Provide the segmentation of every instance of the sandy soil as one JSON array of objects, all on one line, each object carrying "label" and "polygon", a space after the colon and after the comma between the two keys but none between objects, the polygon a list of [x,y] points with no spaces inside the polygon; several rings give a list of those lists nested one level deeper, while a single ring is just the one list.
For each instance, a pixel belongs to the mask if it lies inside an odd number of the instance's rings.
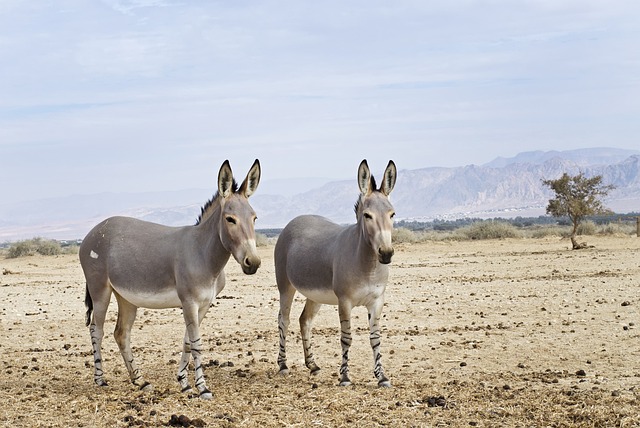
[{"label": "sandy soil", "polygon": [[[640,426],[640,237],[589,237],[592,249],[569,251],[569,241],[557,238],[409,244],[397,244],[384,312],[382,349],[385,369],[394,387],[379,389],[373,377],[365,308],[356,308],[352,325],[357,328],[350,356],[353,387],[337,387],[340,349],[336,308],[323,306],[314,326],[315,356],[323,371],[312,378],[304,367],[297,323],[293,322],[288,351],[292,375],[280,377],[276,368],[278,295],[274,277],[272,246],[260,248],[264,264],[255,276],[243,276],[237,264],[227,266],[228,284],[203,323],[207,380],[215,396],[211,402],[180,393],[175,377],[183,329],[180,310],[140,310],[133,334],[134,353],[146,377],[154,383],[154,392],[142,393],[132,386],[112,335],[104,337],[105,374],[110,386],[102,389],[93,384],[90,336],[84,324],[84,279],[76,256],[36,257],[0,260],[0,426],[152,426],[178,424],[177,417],[194,426],[453,426],[557,427],[570,426]],[[110,308],[106,331],[114,329],[116,312],[115,300]],[[291,316],[298,317],[304,301],[297,299]]]}]

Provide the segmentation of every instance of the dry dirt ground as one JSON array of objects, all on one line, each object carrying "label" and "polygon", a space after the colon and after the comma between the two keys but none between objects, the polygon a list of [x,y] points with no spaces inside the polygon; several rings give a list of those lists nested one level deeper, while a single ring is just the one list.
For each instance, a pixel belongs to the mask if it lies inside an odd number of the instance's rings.
[{"label": "dry dirt ground", "polygon": [[[379,389],[372,374],[372,355],[368,342],[366,310],[356,307],[352,326],[357,327],[350,355],[353,387],[337,387],[340,348],[337,309],[323,306],[315,323],[314,340],[316,358],[323,371],[312,378],[304,366],[296,320],[304,305],[300,298],[294,303],[292,329],[288,348],[291,374],[285,378],[276,373],[278,296],[274,276],[272,246],[260,247],[263,264],[256,276],[244,276],[234,262],[227,267],[228,285],[203,322],[206,375],[215,397],[211,402],[180,393],[175,376],[184,327],[179,309],[139,311],[132,338],[137,362],[156,389],[149,393],[137,391],[130,383],[112,334],[105,336],[103,358],[108,387],[96,387],[92,379],[93,363],[88,329],[84,324],[84,277],[75,255],[0,260],[0,426],[92,427],[186,425],[212,427],[330,426],[565,427],[572,426],[623,427],[640,426],[640,237],[588,237],[594,248],[572,251],[567,240],[556,238],[458,242],[433,242],[397,245],[384,312],[382,350],[385,367],[394,387]],[[117,309],[113,300],[105,328],[113,331]]]}]

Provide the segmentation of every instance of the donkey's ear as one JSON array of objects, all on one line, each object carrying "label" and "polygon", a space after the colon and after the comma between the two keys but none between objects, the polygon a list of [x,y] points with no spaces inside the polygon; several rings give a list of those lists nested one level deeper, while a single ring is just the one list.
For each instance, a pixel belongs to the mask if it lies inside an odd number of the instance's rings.
[{"label": "donkey's ear", "polygon": [[397,176],[397,171],[395,163],[391,160],[390,160],[385,170],[382,182],[380,187],[380,191],[387,196],[391,193],[395,185]]},{"label": "donkey's ear", "polygon": [[220,169],[218,176],[218,192],[223,198],[227,198],[233,191],[233,176],[231,168],[228,160],[225,160]]},{"label": "donkey's ear", "polygon": [[371,185],[372,181],[371,180],[371,173],[367,163],[366,159],[360,163],[358,170],[358,183],[360,190],[363,195],[367,195],[371,193],[374,189]]},{"label": "donkey's ear", "polygon": [[261,169],[260,164],[258,158],[254,162],[240,188],[239,192],[247,198],[253,194],[257,188],[260,180],[261,174]]}]

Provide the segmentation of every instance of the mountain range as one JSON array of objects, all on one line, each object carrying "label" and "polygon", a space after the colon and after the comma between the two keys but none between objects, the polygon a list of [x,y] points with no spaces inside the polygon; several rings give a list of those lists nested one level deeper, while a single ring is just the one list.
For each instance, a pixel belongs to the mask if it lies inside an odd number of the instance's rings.
[{"label": "mountain range", "polygon": [[[399,170],[397,182],[391,197],[399,219],[412,220],[452,219],[467,217],[488,218],[544,215],[546,205],[553,193],[541,183],[543,179],[554,179],[566,172],[572,175],[582,172],[587,176],[602,175],[604,184],[613,184],[615,188],[604,201],[608,208],[621,213],[640,211],[640,151],[605,148],[593,148],[567,151],[538,151],[521,153],[512,158],[498,158],[484,165],[470,165],[450,168],[433,167],[411,170]],[[27,202],[0,208],[0,242],[24,239],[39,236],[57,239],[81,239],[92,226],[104,218],[113,215],[125,215],[172,226],[194,224],[202,206],[211,195],[211,189],[190,189],[176,192],[124,193],[108,193],[92,195],[81,195]],[[266,181],[250,200],[258,216],[257,228],[280,228],[298,214],[321,214],[339,223],[353,223],[355,219],[353,207],[358,195],[355,175],[353,180],[332,181],[319,185],[321,179],[308,179],[309,190],[291,194],[267,193],[272,189],[280,188]]]}]

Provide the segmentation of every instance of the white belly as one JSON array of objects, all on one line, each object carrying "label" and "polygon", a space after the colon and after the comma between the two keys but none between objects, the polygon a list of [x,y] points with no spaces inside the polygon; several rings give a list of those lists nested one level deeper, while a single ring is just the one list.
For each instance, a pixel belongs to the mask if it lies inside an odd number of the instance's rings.
[{"label": "white belly", "polygon": [[114,287],[117,293],[126,300],[137,307],[142,307],[152,309],[174,308],[183,306],[182,305],[175,288],[168,288],[162,291],[144,292],[134,292],[128,289],[118,289]]},{"label": "white belly", "polygon": [[332,289],[306,289],[304,290],[297,290],[302,294],[309,299],[315,302],[323,304],[334,305],[338,305],[338,299],[336,295]]}]

